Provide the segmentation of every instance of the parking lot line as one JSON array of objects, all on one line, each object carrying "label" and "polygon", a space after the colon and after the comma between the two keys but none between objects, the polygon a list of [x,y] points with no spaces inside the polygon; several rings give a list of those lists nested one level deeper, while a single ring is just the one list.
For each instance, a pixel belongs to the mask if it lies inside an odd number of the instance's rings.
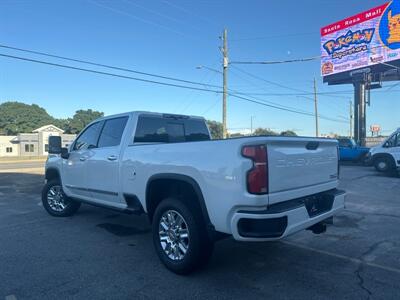
[{"label": "parking lot line", "polygon": [[376,268],[383,270],[400,274],[400,269],[398,269],[369,262],[356,258],[343,255],[334,253],[328,251],[322,250],[307,246],[287,241],[282,241],[282,243],[295,247],[305,250],[312,251],[317,253],[322,254],[341,259],[349,261],[355,264],[361,264]]}]

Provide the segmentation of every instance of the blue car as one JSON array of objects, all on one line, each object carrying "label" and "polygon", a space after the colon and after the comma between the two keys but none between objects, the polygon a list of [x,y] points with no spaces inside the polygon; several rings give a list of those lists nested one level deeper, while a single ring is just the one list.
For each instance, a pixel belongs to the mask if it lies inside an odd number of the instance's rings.
[{"label": "blue car", "polygon": [[357,145],[353,139],[349,138],[339,138],[338,141],[339,143],[340,161],[364,162],[366,158],[369,151],[369,147],[362,147]]}]

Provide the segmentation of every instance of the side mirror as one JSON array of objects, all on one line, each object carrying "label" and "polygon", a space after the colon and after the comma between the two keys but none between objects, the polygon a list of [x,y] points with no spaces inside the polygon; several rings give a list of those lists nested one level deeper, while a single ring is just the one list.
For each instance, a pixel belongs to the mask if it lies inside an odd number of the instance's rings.
[{"label": "side mirror", "polygon": [[66,159],[68,159],[70,154],[68,151],[68,148],[63,147],[62,149],[61,147],[61,158]]},{"label": "side mirror", "polygon": [[61,136],[50,136],[49,139],[49,148],[48,153],[51,154],[61,154],[62,150]]}]

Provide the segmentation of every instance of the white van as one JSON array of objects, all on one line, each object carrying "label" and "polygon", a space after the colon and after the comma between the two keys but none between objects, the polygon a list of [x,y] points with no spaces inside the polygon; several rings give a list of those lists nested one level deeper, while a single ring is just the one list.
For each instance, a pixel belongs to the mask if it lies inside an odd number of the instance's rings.
[{"label": "white van", "polygon": [[383,172],[392,172],[399,168],[400,168],[400,128],[399,128],[392,134],[381,144],[371,148],[368,155],[370,161],[375,167],[378,171]]}]

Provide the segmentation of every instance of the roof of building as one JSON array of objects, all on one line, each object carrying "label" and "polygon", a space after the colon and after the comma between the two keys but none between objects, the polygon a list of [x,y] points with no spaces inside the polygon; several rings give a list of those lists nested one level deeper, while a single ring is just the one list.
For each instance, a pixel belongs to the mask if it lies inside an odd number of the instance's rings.
[{"label": "roof of building", "polygon": [[51,132],[58,132],[62,133],[65,131],[61,129],[54,125],[50,124],[49,125],[45,125],[32,131],[32,132],[36,133],[37,132],[44,132],[42,131]]}]

